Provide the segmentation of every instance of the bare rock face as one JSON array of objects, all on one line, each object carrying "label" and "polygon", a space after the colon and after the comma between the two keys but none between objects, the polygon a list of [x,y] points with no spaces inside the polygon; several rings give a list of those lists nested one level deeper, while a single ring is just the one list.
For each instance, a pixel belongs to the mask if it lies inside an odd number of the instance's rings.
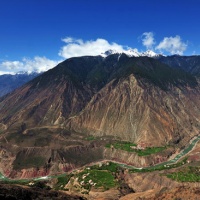
[{"label": "bare rock face", "polygon": [[6,176],[10,178],[16,179],[24,179],[45,176],[53,174],[68,172],[79,167],[89,164],[93,162],[96,162],[103,159],[103,148],[92,143],[90,144],[80,145],[70,145],[67,147],[60,147],[55,145],[51,147],[24,147],[10,146],[2,147],[0,151],[0,169],[2,173]]},{"label": "bare rock face", "polygon": [[[153,145],[162,145],[172,140],[176,140],[178,138],[190,137],[199,133],[200,114],[198,106],[200,102],[196,97],[199,96],[199,90],[188,88],[184,88],[180,89],[175,87],[171,88],[171,91],[164,91],[150,85],[147,87],[143,85],[131,74],[126,80],[122,80],[115,84],[111,82],[104,87],[101,91],[95,94],[82,113],[76,117],[70,119],[70,126],[75,130],[80,132],[84,130],[84,132],[89,132],[95,135],[102,136],[110,135],[121,139],[138,143],[142,142],[149,143]],[[189,106],[191,108],[186,111]]]},{"label": "bare rock face", "polygon": [[[147,200],[161,200],[178,199],[185,200],[192,199],[196,200],[199,199],[200,191],[199,187],[181,186],[177,187],[174,187],[176,188],[170,189],[164,188],[159,191],[156,192],[156,194],[154,190],[154,194],[149,195],[148,192],[149,191],[141,193],[140,196],[134,195],[130,196],[133,198],[131,199],[140,200],[140,199]],[[126,200],[127,198],[125,197],[123,198],[120,199],[122,200]]]},{"label": "bare rock face", "polygon": [[88,200],[115,200],[119,199],[120,194],[121,195],[119,191],[116,189],[112,189],[104,192],[98,192],[90,191],[89,194]]},{"label": "bare rock face", "polygon": [[152,189],[154,190],[148,190],[144,192],[133,193],[120,198],[120,200],[159,200],[168,200],[175,199],[186,200],[190,199],[195,200],[199,199],[200,191],[200,189],[197,187],[181,186],[177,186],[177,187],[169,189],[165,188],[165,187],[160,190]]},{"label": "bare rock face", "polygon": [[161,190],[163,187],[172,188],[173,188],[182,184],[169,179],[165,176],[161,176],[158,172],[152,172],[150,173],[131,173],[133,174],[127,173],[125,179],[130,188],[132,188],[136,193],[138,192],[142,192],[155,189],[157,190]]}]

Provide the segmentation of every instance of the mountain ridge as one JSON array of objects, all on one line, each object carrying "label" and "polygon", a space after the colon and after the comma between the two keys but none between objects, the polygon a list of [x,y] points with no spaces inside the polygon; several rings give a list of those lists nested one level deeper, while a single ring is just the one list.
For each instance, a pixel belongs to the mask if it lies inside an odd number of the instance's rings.
[{"label": "mountain ridge", "polygon": [[141,57],[145,56],[150,57],[156,58],[154,57],[164,56],[164,55],[153,52],[155,51],[149,50],[148,50],[144,52],[140,52],[136,49],[131,49],[120,51],[115,50],[113,49],[109,49],[111,50],[107,50],[106,52],[100,54],[102,57],[106,57],[113,54],[125,54],[130,57]]},{"label": "mountain ridge", "polygon": [[[126,126],[126,140],[138,140],[137,137],[142,138],[138,133],[141,132],[148,138],[147,129],[157,132],[161,131],[161,127],[156,131],[150,125],[154,117],[158,123],[156,115],[160,112],[158,106],[155,113],[154,110],[155,104],[160,105],[168,120],[172,114],[165,107],[168,103],[164,101],[160,104],[161,99],[155,97],[160,95],[167,99],[169,93],[175,106],[177,97],[188,99],[193,98],[191,92],[198,94],[198,82],[194,76],[187,72],[185,72],[181,69],[174,69],[156,59],[145,57],[129,57],[125,54],[121,54],[120,59],[118,54],[113,54],[105,58],[98,56],[87,56],[69,59],[61,63],[55,68],[34,79],[3,99],[0,104],[0,122],[10,128],[17,126],[20,131],[21,124],[25,123],[28,128],[32,126],[52,126],[56,125],[63,126],[68,130],[96,134],[98,135],[103,133],[112,135],[115,131],[119,137],[120,126],[117,128],[118,121],[105,118],[106,114],[106,104],[102,100],[102,96],[107,96],[106,98],[112,99],[111,104],[115,98],[119,100],[113,111],[111,111],[118,120],[123,116],[121,111],[115,113],[115,109],[125,109],[125,113],[128,112],[132,113],[131,108],[141,117],[138,118],[135,114],[130,114],[131,117],[137,119],[134,125],[131,119],[127,119],[128,124],[124,121],[119,123],[122,127]],[[165,119],[162,123],[162,115],[159,114],[160,121],[157,126],[161,126],[165,130],[171,132],[168,141],[173,138],[173,129],[177,129],[177,126],[169,128],[169,124]],[[140,101],[138,105],[142,112],[147,112],[142,126],[149,128],[140,129],[135,127],[141,127],[139,118],[143,118],[143,114],[137,111],[131,102],[135,99],[139,99],[135,102]],[[96,115],[91,113],[94,109],[101,114],[101,118]],[[134,90],[138,92],[140,98],[134,95]],[[86,121],[82,119],[87,117],[89,125]],[[91,123],[96,125],[89,129]],[[13,106],[12,112],[8,109]],[[130,136],[131,134],[139,136],[136,137]],[[91,121],[91,115],[95,121]],[[184,97],[187,92],[188,98]],[[168,128],[164,127],[167,122]],[[115,94],[115,90],[120,92]],[[17,99],[14,103],[12,99]],[[107,104],[111,100],[106,100]]]}]

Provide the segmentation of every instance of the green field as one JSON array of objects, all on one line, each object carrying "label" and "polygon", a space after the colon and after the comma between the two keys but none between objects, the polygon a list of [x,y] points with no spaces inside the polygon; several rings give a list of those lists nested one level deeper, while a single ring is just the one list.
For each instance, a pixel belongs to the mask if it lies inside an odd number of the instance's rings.
[{"label": "green field", "polygon": [[111,148],[123,150],[129,152],[135,152],[139,155],[137,156],[147,156],[153,154],[158,153],[166,149],[166,147],[147,147],[147,148],[142,150],[138,149],[136,149],[132,148],[138,146],[134,143],[128,142],[119,141],[121,142],[116,142],[112,144],[106,144],[105,148]]},{"label": "green field", "polygon": [[120,168],[119,164],[111,162],[108,162],[106,165],[105,163],[100,166],[98,165],[94,165],[90,167],[91,169],[102,170],[106,170],[113,173],[117,173],[120,169]]},{"label": "green field", "polygon": [[149,155],[158,153],[166,149],[166,147],[149,147],[143,150],[136,150],[136,152],[137,152],[139,156],[148,156]]},{"label": "green field", "polygon": [[107,190],[114,187],[118,185],[118,183],[115,179],[115,176],[117,172],[118,174],[119,165],[114,163],[109,162],[107,163],[103,163],[98,165],[94,165],[90,167],[87,167],[80,172],[76,172],[59,176],[60,177],[54,177],[57,178],[57,182],[54,189],[59,190],[59,189],[63,190],[67,190],[70,188],[64,188],[69,181],[74,182],[72,181],[77,180],[81,188],[88,191],[93,187],[96,188],[100,188],[104,190]]},{"label": "green field", "polygon": [[86,140],[91,141],[98,139],[97,138],[91,135],[92,136],[88,136],[84,139]]},{"label": "green field", "polygon": [[134,152],[135,150],[130,147],[137,146],[136,144],[128,142],[116,142],[112,144],[106,144],[105,148],[106,147],[108,148],[112,148],[112,147],[116,149],[119,149],[124,150],[130,152]]},{"label": "green field", "polygon": [[169,178],[179,182],[200,182],[200,168],[198,167],[189,167],[185,168],[180,171],[165,175]]},{"label": "green field", "polygon": [[64,175],[57,177],[57,182],[55,186],[54,185],[54,189],[59,190],[61,189],[64,190],[64,186],[68,183],[70,179],[73,175],[74,174],[66,174],[63,176]]},{"label": "green field", "polygon": [[92,170],[85,169],[85,170],[77,175],[79,183],[82,183],[83,188],[90,190],[90,189],[93,185],[96,188],[104,188],[104,190],[107,190],[116,186],[117,184],[116,180],[115,182],[115,177],[113,175],[110,171],[104,170],[90,169]]}]

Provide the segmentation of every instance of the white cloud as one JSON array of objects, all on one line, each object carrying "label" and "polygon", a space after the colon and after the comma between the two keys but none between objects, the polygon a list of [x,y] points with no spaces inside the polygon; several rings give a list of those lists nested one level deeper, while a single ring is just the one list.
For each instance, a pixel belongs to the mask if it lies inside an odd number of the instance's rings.
[{"label": "white cloud", "polygon": [[54,67],[58,64],[58,61],[54,61],[46,58],[47,57],[41,57],[37,56],[32,59],[28,58],[24,58],[20,61],[5,61],[0,63],[0,74],[5,74],[17,72],[22,71],[26,71],[30,72],[35,71],[39,72],[46,71]]},{"label": "white cloud", "polygon": [[165,37],[159,44],[155,49],[158,50],[162,51],[163,50],[172,54],[177,54],[182,55],[185,50],[186,50],[187,46],[187,44],[181,41],[181,39],[179,35],[174,36],[176,37]]},{"label": "white cloud", "polygon": [[5,71],[0,71],[0,75],[9,74],[14,74],[16,73]]},{"label": "white cloud", "polygon": [[152,49],[152,48],[155,43],[154,38],[154,34],[151,32],[147,32],[143,33],[141,37],[142,39],[142,44],[148,49]]},{"label": "white cloud", "polygon": [[0,67],[9,71],[12,71],[15,70],[13,71],[18,70],[19,72],[19,69],[23,68],[23,63],[19,61],[5,61],[1,63],[0,66]]},{"label": "white cloud", "polygon": [[[87,41],[83,41],[82,39],[75,39],[71,37],[67,37],[61,40],[66,43],[59,51],[59,55],[64,58],[68,58],[73,57],[88,55],[99,55],[110,49],[115,50],[119,52],[121,52],[125,50],[124,48],[129,49],[129,47],[123,47],[123,46],[116,43],[109,43],[107,40],[103,39],[99,39]],[[51,60],[45,57],[41,57],[37,56],[32,59],[28,58],[23,58],[22,60],[18,61],[4,61],[0,62],[0,75],[3,74],[8,74],[8,73],[12,74],[21,71],[25,71],[30,72],[35,71],[39,72],[46,71],[54,67],[60,62],[63,60],[57,61]]]},{"label": "white cloud", "polygon": [[61,40],[66,43],[70,43],[74,42],[74,39],[71,37],[67,37]]},{"label": "white cloud", "polygon": [[[111,50],[119,52],[124,52],[131,55],[139,56],[140,52],[136,49],[132,49],[132,48],[115,43],[111,43],[104,39],[100,38],[95,40],[91,40],[85,41],[81,39],[76,39],[72,37],[67,37],[61,40],[66,44],[60,49],[58,54],[63,58],[67,58],[74,57],[90,55],[91,56],[99,55],[107,50]],[[37,56],[33,58],[23,58],[22,60],[14,61],[4,61],[0,60],[0,75],[9,73],[12,74],[21,71],[26,71],[30,72],[35,71],[39,72],[46,71],[56,66],[60,61],[51,60],[45,57]],[[142,39],[142,43],[147,49],[163,51],[169,52],[172,54],[178,54],[182,55],[184,51],[188,48],[186,43],[182,42],[180,36],[170,37],[166,37],[155,47],[154,33],[150,32],[144,32],[140,38]]]},{"label": "white cloud", "polygon": [[28,58],[25,58],[22,60],[25,66],[25,69],[29,69],[26,71],[37,71],[39,72],[46,71],[54,67],[58,64],[58,61],[51,60],[45,57],[43,57],[35,56],[33,60]]},{"label": "white cloud", "polygon": [[[125,50],[123,46],[116,43],[109,43],[107,40],[99,38],[95,40],[84,41],[81,39],[76,39],[69,37],[61,40],[67,44],[60,49],[59,56],[60,56],[64,58],[76,57],[80,56],[84,56],[88,55],[92,56],[99,55],[104,52],[111,49],[114,50],[119,51],[121,52]],[[128,48],[127,46],[126,49]]]}]

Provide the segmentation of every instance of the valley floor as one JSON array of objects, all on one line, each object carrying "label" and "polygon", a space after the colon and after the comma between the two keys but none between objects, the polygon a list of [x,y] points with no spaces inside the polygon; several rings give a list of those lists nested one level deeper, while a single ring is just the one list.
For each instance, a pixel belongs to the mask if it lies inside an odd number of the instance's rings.
[{"label": "valley floor", "polygon": [[[54,189],[63,191],[69,195],[75,194],[77,198],[95,199],[101,199],[110,200],[119,199],[123,200],[132,199],[170,199],[179,198],[178,194],[178,191],[182,191],[184,187],[187,195],[192,195],[194,200],[200,194],[199,191],[200,184],[196,181],[190,177],[196,176],[200,178],[199,170],[200,170],[198,162],[200,162],[200,156],[198,157],[200,150],[200,145],[198,142],[200,139],[200,135],[191,140],[189,145],[176,155],[173,155],[169,161],[158,164],[158,165],[140,168],[128,165],[123,163],[106,160],[99,162],[92,163],[89,165],[85,166],[64,174],[40,177],[32,179],[18,180],[9,179],[1,174],[1,182],[7,183],[6,186],[2,186],[4,191],[8,191],[4,188],[9,188],[16,187],[12,184],[26,185],[22,187],[29,192],[34,188],[45,189],[45,193],[49,193],[48,189],[52,188]],[[187,161],[182,159],[187,155]],[[182,177],[181,173],[182,173],[186,176]],[[52,190],[50,190],[51,195]],[[183,199],[185,198],[179,197]]]}]

